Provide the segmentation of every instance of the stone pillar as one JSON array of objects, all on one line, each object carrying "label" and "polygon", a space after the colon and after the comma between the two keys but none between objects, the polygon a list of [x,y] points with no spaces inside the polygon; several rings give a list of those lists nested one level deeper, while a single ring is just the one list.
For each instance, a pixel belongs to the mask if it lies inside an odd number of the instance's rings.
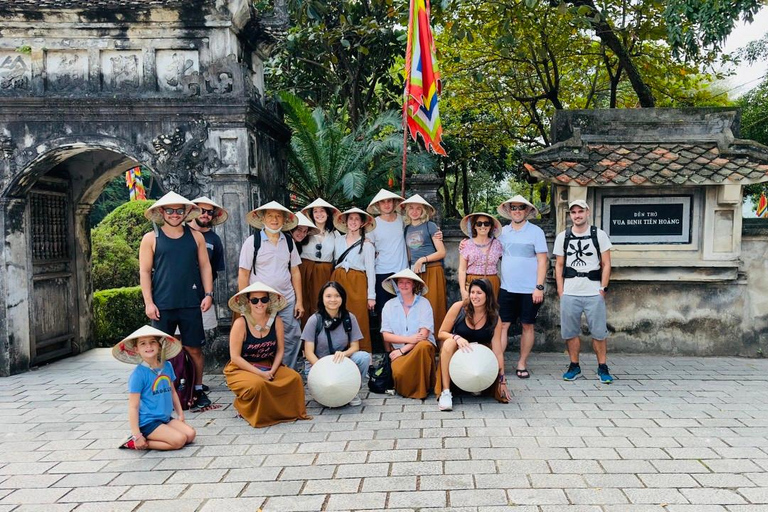
[{"label": "stone pillar", "polygon": [[437,210],[433,220],[438,226],[442,226],[443,215],[442,198],[439,191],[443,184],[443,179],[434,174],[417,174],[409,177],[406,182],[408,189],[411,193],[406,195],[419,194]]}]

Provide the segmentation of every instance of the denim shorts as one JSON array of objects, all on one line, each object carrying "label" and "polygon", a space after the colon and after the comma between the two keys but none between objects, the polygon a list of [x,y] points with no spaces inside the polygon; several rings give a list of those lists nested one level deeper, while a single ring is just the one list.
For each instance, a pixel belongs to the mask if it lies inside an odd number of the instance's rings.
[{"label": "denim shorts", "polygon": [[167,421],[153,420],[146,424],[142,426],[140,426],[140,430],[143,436],[146,438],[160,426],[166,424],[170,422],[170,417]]},{"label": "denim shorts", "polygon": [[581,334],[581,322],[582,314],[586,315],[588,327],[593,339],[598,340],[604,340],[608,337],[605,301],[603,296],[598,294],[593,296],[584,296],[562,295],[560,305],[561,335],[565,340],[577,337]]}]

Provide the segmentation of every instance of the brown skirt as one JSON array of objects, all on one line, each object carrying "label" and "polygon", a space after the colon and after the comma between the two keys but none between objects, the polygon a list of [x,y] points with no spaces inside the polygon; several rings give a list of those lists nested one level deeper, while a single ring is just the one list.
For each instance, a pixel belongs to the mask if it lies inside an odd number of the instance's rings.
[{"label": "brown skirt", "polygon": [[[274,380],[268,381],[258,375],[241,369],[230,361],[223,370],[228,387],[235,395],[234,406],[240,415],[254,427],[265,427],[279,423],[310,419],[306,412],[306,407],[303,382],[299,374],[286,366],[280,366],[277,371]],[[267,360],[258,363],[266,366],[271,366],[272,362]]]},{"label": "brown skirt", "polygon": [[466,278],[465,289],[469,291],[469,286],[473,280],[478,279],[485,278],[491,283],[494,295],[494,297],[498,300],[499,293],[500,287],[500,279],[498,275],[481,275],[467,274]]},{"label": "brown skirt", "polygon": [[427,263],[427,271],[418,275],[423,279],[428,289],[428,293],[424,295],[430,303],[433,311],[434,325],[434,333],[439,332],[440,327],[447,312],[446,291],[446,281],[443,267],[440,262]]},{"label": "brown skirt", "polygon": [[[491,396],[499,402],[504,403],[508,403],[508,398],[503,396],[502,395],[498,379],[487,388],[481,392],[481,396]],[[434,393],[438,398],[443,389],[440,358],[437,360]],[[462,390],[451,381],[450,388],[453,395],[462,394],[468,394],[467,392]],[[487,348],[491,348],[489,344],[486,344]]]},{"label": "brown skirt", "polygon": [[333,269],[331,262],[317,262],[310,260],[302,259],[302,265],[300,266],[304,312],[302,319],[302,327],[305,325],[308,318],[317,311],[317,303],[320,290],[329,280]]},{"label": "brown skirt", "polygon": [[331,275],[331,280],[336,281],[341,284],[346,292],[347,297],[346,304],[347,310],[356,316],[363,338],[360,342],[360,350],[372,353],[369,326],[368,303],[367,297],[368,285],[366,275],[363,271],[351,270],[347,271],[342,268],[336,268]]},{"label": "brown skirt", "polygon": [[430,341],[421,341],[405,355],[398,358],[391,364],[396,391],[400,395],[408,398],[423,399],[428,396],[430,389],[434,388],[435,370],[435,347]]}]

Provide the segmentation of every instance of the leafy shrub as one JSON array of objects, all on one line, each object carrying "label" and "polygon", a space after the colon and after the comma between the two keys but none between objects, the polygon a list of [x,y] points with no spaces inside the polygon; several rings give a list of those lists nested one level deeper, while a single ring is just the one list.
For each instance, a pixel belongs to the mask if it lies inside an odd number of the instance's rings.
[{"label": "leafy shrub", "polygon": [[95,292],[93,298],[94,339],[96,346],[103,347],[111,346],[140,327],[149,323],[149,319],[145,316],[145,309],[140,286],[123,288],[109,289]]},{"label": "leafy shrub", "polygon": [[152,230],[152,224],[144,216],[144,211],[155,201],[131,201],[119,206],[104,218],[91,232],[92,250],[92,273],[94,290],[105,290],[115,288],[135,286],[139,284],[139,264],[138,255],[140,243],[144,234]]}]

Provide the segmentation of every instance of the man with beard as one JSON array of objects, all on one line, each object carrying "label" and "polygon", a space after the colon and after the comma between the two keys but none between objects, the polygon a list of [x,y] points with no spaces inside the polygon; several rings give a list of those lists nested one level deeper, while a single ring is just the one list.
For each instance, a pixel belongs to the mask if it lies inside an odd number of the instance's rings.
[{"label": "man with beard", "polygon": [[202,314],[211,308],[213,300],[213,280],[204,235],[183,224],[192,220],[200,213],[200,207],[174,192],[169,192],[145,211],[145,217],[153,222],[155,229],[142,237],[139,254],[140,272],[140,281],[146,314],[154,327],[164,332],[174,332],[178,326],[182,339],[182,343],[196,366],[195,407],[201,408],[209,406],[211,402],[202,390],[202,381],[204,362],[202,347],[205,342]]},{"label": "man with beard", "polygon": [[609,384],[613,382],[607,363],[607,327],[605,297],[610,279],[611,269],[610,249],[612,245],[606,233],[602,230],[589,225],[589,204],[583,200],[576,200],[569,203],[569,214],[572,221],[572,227],[557,235],[553,252],[557,257],[555,271],[558,294],[560,298],[561,336],[565,339],[571,363],[562,378],[567,381],[573,381],[582,375],[579,363],[581,319],[583,313],[586,317],[593,340],[592,344],[598,363],[597,373],[602,383]]},{"label": "man with beard", "polygon": [[544,298],[544,286],[548,264],[548,250],[543,229],[527,221],[530,216],[535,216],[539,213],[530,202],[519,194],[503,203],[497,208],[498,213],[512,222],[503,228],[499,240],[503,247],[500,272],[501,284],[499,295],[499,305],[502,327],[501,338],[504,352],[508,342],[508,331],[511,323],[520,319],[522,330],[520,345],[520,356],[516,368],[517,378],[526,379],[531,376],[527,368],[527,359],[534,345],[534,328],[535,320]]},{"label": "man with beard", "polygon": [[[224,248],[220,237],[212,230],[213,226],[223,224],[228,218],[228,211],[206,196],[202,196],[191,201],[200,208],[200,215],[188,223],[189,227],[203,234],[205,241],[211,267],[213,280],[215,284],[219,272],[225,271]],[[215,308],[213,307],[203,314],[203,325],[207,335],[218,326]]]}]

